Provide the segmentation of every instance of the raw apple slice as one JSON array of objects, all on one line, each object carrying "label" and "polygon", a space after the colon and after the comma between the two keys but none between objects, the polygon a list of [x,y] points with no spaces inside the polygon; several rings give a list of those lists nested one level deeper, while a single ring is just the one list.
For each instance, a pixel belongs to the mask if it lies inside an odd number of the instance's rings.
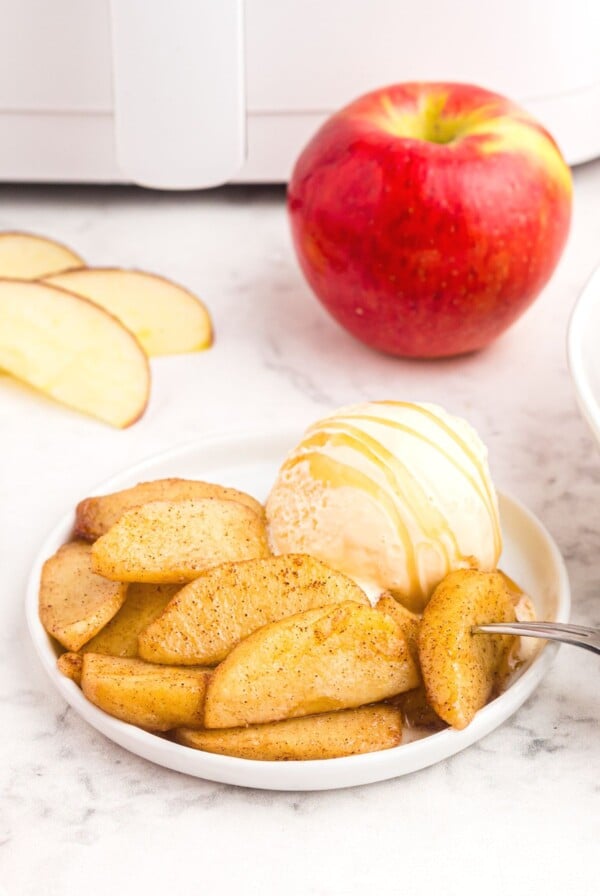
[{"label": "raw apple slice", "polygon": [[146,355],[134,335],[108,312],[83,298],[46,284],[12,280],[0,280],[0,368],[62,403],[120,428],[130,425],[142,415],[147,403],[150,385],[150,372]]},{"label": "raw apple slice", "polygon": [[208,348],[212,341],[212,325],[207,309],[199,299],[187,290],[161,277],[144,272],[118,269],[103,269],[84,268],[45,278],[46,282],[61,287],[91,300],[103,307],[122,321],[136,336],[149,355],[164,355],[199,351]]},{"label": "raw apple slice", "polygon": [[0,277],[34,280],[75,267],[81,267],[84,263],[82,259],[68,247],[47,238],[28,233],[6,232],[0,234]]}]

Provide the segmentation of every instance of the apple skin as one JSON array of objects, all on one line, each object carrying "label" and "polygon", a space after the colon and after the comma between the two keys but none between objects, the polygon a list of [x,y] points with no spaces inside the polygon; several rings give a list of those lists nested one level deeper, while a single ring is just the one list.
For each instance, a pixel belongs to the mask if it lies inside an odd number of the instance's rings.
[{"label": "apple skin", "polygon": [[523,110],[505,98],[478,87],[451,83],[409,83],[388,87],[363,96],[327,120],[299,156],[288,189],[288,206],[294,244],[303,272],[316,295],[341,326],[367,345],[393,355],[428,358],[457,355],[483,348],[513,323],[538,295],[550,277],[560,257],[570,226],[572,185],[569,170],[551,136]]}]

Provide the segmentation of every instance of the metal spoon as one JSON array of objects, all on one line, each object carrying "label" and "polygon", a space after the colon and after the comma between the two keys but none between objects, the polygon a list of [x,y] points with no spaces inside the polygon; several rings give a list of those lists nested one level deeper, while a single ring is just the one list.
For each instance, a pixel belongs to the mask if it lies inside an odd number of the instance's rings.
[{"label": "metal spoon", "polygon": [[471,630],[472,634],[489,633],[527,636],[562,642],[586,649],[600,655],[600,628],[596,628],[567,624],[543,622],[516,622],[514,623],[492,623],[472,626]]}]

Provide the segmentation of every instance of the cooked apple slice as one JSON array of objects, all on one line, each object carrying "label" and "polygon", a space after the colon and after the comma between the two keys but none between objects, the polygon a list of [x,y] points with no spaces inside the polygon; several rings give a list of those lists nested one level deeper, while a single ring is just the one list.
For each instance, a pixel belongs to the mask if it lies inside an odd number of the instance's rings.
[{"label": "cooked apple slice", "polygon": [[258,501],[249,495],[235,489],[197,480],[189,480],[177,478],[167,478],[146,482],[142,482],[131,488],[114,493],[85,499],[78,504],[76,510],[75,536],[93,541],[105,533],[126,511],[153,501],[177,501],[211,497],[237,501],[253,509],[260,518],[264,518],[264,509]]},{"label": "cooked apple slice", "polygon": [[363,705],[390,697],[418,685],[419,677],[402,632],[393,618],[369,606],[347,602],[342,604],[307,611],[270,624],[256,631],[240,643],[216,669],[209,684],[205,707],[205,728],[225,728],[262,723]]},{"label": "cooked apple slice", "polygon": [[146,660],[159,663],[212,665],[220,662],[245,637],[264,625],[306,610],[347,601],[368,604],[368,598],[355,583],[343,574],[330,569],[317,559],[304,555],[282,555],[220,565],[205,572],[178,592],[163,613],[139,635],[139,655]]},{"label": "cooked apple slice", "polygon": [[389,594],[384,593],[377,602],[376,609],[389,614],[394,618],[399,625],[407,641],[408,646],[417,666],[419,661],[418,656],[418,635],[421,619],[419,615],[409,610]]},{"label": "cooked apple slice", "polygon": [[391,706],[378,705],[327,713],[277,722],[238,728],[203,730],[178,729],[175,733],[175,739],[180,743],[199,750],[242,758],[271,761],[327,759],[384,750],[400,744],[402,735],[402,723],[400,710]]},{"label": "cooked apple slice", "polygon": [[137,271],[118,269],[83,268],[45,278],[46,282],[59,286],[97,303],[119,319],[135,334],[149,355],[164,355],[200,351],[209,347],[212,341],[212,328],[210,316],[204,304],[189,291],[157,275]]},{"label": "cooked apple slice", "polygon": [[497,674],[508,651],[515,642],[512,636],[471,633],[471,626],[493,622],[511,622],[516,620],[511,592],[502,573],[466,569],[452,572],[438,585],[424,611],[419,632],[419,657],[428,701],[438,715],[451,726],[461,729],[466,727],[479,709],[485,705],[493,690]]},{"label": "cooked apple slice", "polygon": [[406,692],[393,699],[392,703],[401,710],[404,723],[408,730],[426,730],[431,732],[441,730],[447,727],[447,723],[438,716],[428,702],[425,689],[422,685],[416,688]]},{"label": "cooked apple slice", "polygon": [[83,260],[69,248],[55,241],[34,234],[13,232],[0,233],[0,277],[34,280],[72,268],[79,268],[84,264]]},{"label": "cooked apple slice", "polygon": [[189,667],[184,669],[149,664],[137,659],[87,653],[83,657],[81,686],[86,698],[112,716],[151,731],[164,731],[179,727],[201,727],[206,686],[212,670]]},{"label": "cooked apple slice", "polygon": [[147,357],[135,337],[115,318],[103,309],[87,300],[43,283],[0,280],[0,368],[62,403],[120,428],[130,425],[142,415],[147,403],[150,384],[150,375]]},{"label": "cooked apple slice", "polygon": [[83,658],[80,653],[70,652],[65,652],[57,659],[57,666],[60,672],[66,677],[74,681],[77,685],[81,686],[81,679],[83,662]]},{"label": "cooked apple slice", "polygon": [[64,545],[44,563],[41,575],[39,595],[39,617],[46,631],[70,651],[77,651],[99,631],[119,610],[126,598],[127,586],[119,582],[110,581],[93,572],[91,564],[91,546],[84,542],[72,542]]},{"label": "cooked apple slice", "polygon": [[126,657],[138,657],[138,635],[159,616],[179,589],[179,585],[131,583],[128,588],[125,601],[115,616],[88,642],[81,648],[82,652],[88,652]]},{"label": "cooked apple slice", "polygon": [[92,563],[94,570],[110,579],[127,582],[182,583],[194,580],[204,569],[222,563],[270,555],[264,523],[253,510],[240,502],[213,498],[175,502],[160,501],[148,503],[128,511],[102,536],[92,545]]}]

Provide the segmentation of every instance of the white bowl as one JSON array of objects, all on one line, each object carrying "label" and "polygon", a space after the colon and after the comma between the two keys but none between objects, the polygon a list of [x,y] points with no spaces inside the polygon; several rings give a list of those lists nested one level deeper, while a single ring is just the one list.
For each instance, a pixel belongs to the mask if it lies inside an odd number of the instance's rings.
[{"label": "white bowl", "polygon": [[582,413],[599,443],[600,441],[600,352],[599,348],[600,334],[600,266],[586,284],[576,304],[569,323],[567,343],[568,362],[577,400]]},{"label": "white bowl", "polygon": [[[513,685],[478,713],[473,721],[464,731],[446,730],[398,747],[375,753],[328,760],[279,762],[248,760],[206,753],[173,743],[113,718],[86,700],[78,686],[57,671],[55,646],[38,619],[38,586],[42,563],[71,535],[74,518],[72,512],[58,523],[43,543],[30,574],[26,600],[26,613],[33,644],[54,686],[82,718],[113,741],[140,756],[168,768],[213,781],[249,787],[282,790],[324,790],[374,782],[406,774],[438,762],[462,750],[492,731],[518,709],[534,690],[553,661],[557,645],[547,644]],[[276,432],[199,441],[182,446],[149,459],[101,484],[93,493],[100,494],[133,485],[143,479],[177,476],[207,479],[245,490],[264,499],[285,453],[300,439],[297,432]],[[541,523],[516,500],[501,494],[500,507],[504,538],[501,567],[531,595],[539,618],[567,622],[571,603],[566,569],[556,545]]]}]

